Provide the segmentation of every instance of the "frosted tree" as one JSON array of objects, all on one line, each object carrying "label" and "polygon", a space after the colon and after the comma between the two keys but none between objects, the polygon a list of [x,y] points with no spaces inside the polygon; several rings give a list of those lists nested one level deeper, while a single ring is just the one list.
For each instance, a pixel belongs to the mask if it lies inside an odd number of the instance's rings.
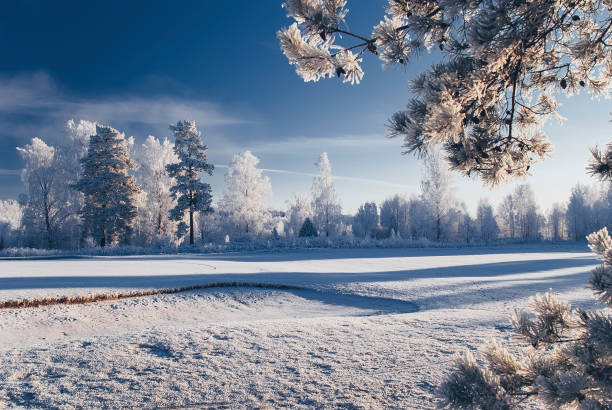
[{"label": "frosted tree", "polygon": [[566,212],[566,224],[569,238],[575,241],[584,240],[592,227],[591,220],[591,215],[590,194],[586,186],[578,184],[572,188],[572,190]]},{"label": "frosted tree", "polygon": [[227,215],[237,231],[257,235],[263,231],[269,212],[266,202],[271,193],[271,185],[268,177],[263,175],[262,170],[256,168],[260,160],[249,151],[234,155],[225,176],[226,190],[221,200],[220,206]]},{"label": "frosted tree", "polygon": [[307,218],[312,218],[312,207],[309,198],[304,194],[295,194],[294,192],[292,199],[288,201],[288,206],[286,218],[287,231],[287,235],[298,236],[301,228]]},{"label": "frosted tree", "polygon": [[515,216],[515,225],[517,228],[517,233],[520,238],[527,239],[538,239],[540,236],[540,217],[538,213],[537,204],[535,200],[535,195],[530,185],[523,184],[518,186],[517,186],[513,194],[515,207],[516,211]]},{"label": "frosted tree", "polygon": [[146,194],[144,203],[139,211],[139,218],[143,218],[143,224],[146,228],[148,237],[154,238],[170,237],[176,229],[175,224],[170,219],[170,210],[176,206],[176,201],[171,196],[170,188],[174,185],[174,179],[169,176],[167,166],[178,162],[178,158],[174,152],[174,147],[166,138],[162,141],[152,136],[148,136],[144,143],[140,146],[137,155],[138,170],[136,174],[137,180],[142,190]]},{"label": "frosted tree", "polygon": [[19,230],[21,226],[23,212],[21,207],[16,200],[0,200],[0,249],[7,247],[16,245]]},{"label": "frosted tree", "polygon": [[169,164],[166,167],[169,177],[174,179],[175,183],[170,189],[171,197],[177,200],[177,205],[171,210],[170,219],[179,222],[178,230],[179,236],[188,228],[183,221],[187,212],[189,216],[189,244],[194,245],[194,214],[199,213],[205,213],[212,212],[211,204],[212,197],[210,184],[203,182],[200,176],[202,172],[212,176],[215,167],[208,163],[206,154],[207,146],[203,144],[200,132],[196,129],[195,121],[182,121],[170,127],[175,136],[174,151],[180,162]]},{"label": "frosted tree", "polygon": [[390,234],[400,235],[407,232],[409,227],[409,218],[408,201],[404,198],[396,194],[394,197],[384,200],[380,208],[380,223],[383,228],[388,230]]},{"label": "frosted tree", "polygon": [[82,168],[82,175],[74,187],[85,195],[85,205],[81,212],[84,224],[84,234],[93,237],[101,247],[118,243],[129,243],[136,216],[136,209],[135,202],[139,189],[129,171],[135,169],[135,163],[130,159],[128,142],[121,133],[111,127],[97,125],[95,134],[91,136],[87,153],[81,160]]},{"label": "frosted tree", "polygon": [[423,239],[431,234],[431,214],[425,202],[419,198],[413,196],[408,203],[408,216],[410,237],[415,240]]},{"label": "frosted tree", "polygon": [[79,214],[84,205],[84,195],[73,187],[81,177],[81,159],[86,155],[89,144],[90,137],[96,133],[96,123],[91,121],[83,120],[75,121],[71,119],[66,123],[65,130],[66,137],[58,147],[56,153],[57,171],[60,176],[59,181],[59,188],[62,192],[64,200],[63,208],[68,215],[63,224],[61,241],[71,248],[78,247],[81,239],[81,222]]},{"label": "frosted tree", "polygon": [[566,228],[565,221],[566,211],[565,207],[560,204],[555,203],[549,213],[548,218],[549,232],[550,232],[549,236],[553,241],[557,241],[565,239]]},{"label": "frosted tree", "polygon": [[60,147],[60,154],[62,166],[66,174],[64,178],[71,180],[69,183],[73,183],[80,179],[82,170],[80,160],[86,155],[91,135],[96,135],[96,122],[84,120],[75,121],[72,119],[67,121],[65,129],[66,135],[64,142]]},{"label": "frosted tree", "polygon": [[480,240],[483,242],[488,243],[496,239],[499,234],[499,229],[494,214],[493,208],[486,199],[481,199],[478,205],[477,212],[476,222],[480,236]]},{"label": "frosted tree", "polygon": [[513,192],[505,197],[498,209],[499,222],[503,237],[527,239],[538,239],[540,236],[540,231],[542,218],[539,214],[533,190],[529,185],[523,184],[517,186]]},{"label": "frosted tree", "polygon": [[205,240],[212,241],[219,240],[223,240],[226,233],[223,229],[223,224],[222,215],[218,212],[213,211],[208,213],[199,213],[197,216],[197,225],[200,236],[201,241],[204,242]]},{"label": "frosted tree", "polygon": [[432,144],[442,146],[453,169],[467,175],[478,175],[487,184],[495,185],[507,179],[527,175],[532,164],[550,154],[551,146],[542,130],[542,123],[556,114],[558,94],[573,95],[583,88],[597,95],[608,93],[612,76],[612,21],[611,4],[608,0],[592,1],[557,0],[543,1],[505,1],[389,0],[383,17],[369,35],[351,32],[347,23],[347,0],[289,0],[282,4],[294,23],[277,33],[282,50],[299,75],[307,82],[336,75],[346,82],[357,83],[363,78],[362,59],[367,54],[377,55],[385,65],[407,65],[412,58],[433,47],[439,48],[441,59],[411,82],[412,99],[408,102],[406,110],[395,113],[388,123],[389,135],[403,137],[405,152],[424,153]]},{"label": "frosted tree", "polygon": [[452,238],[465,243],[470,243],[477,238],[478,226],[475,220],[471,216],[468,211],[465,203],[461,203],[460,208],[454,210],[455,215],[452,219],[456,220],[457,227],[456,228],[456,238]]},{"label": "frosted tree", "polygon": [[60,180],[56,165],[56,151],[54,147],[48,145],[42,140],[34,137],[29,144],[17,149],[25,164],[22,174],[22,180],[26,189],[27,202],[24,211],[24,223],[27,235],[36,245],[40,239],[46,248],[53,248],[56,242],[56,235],[66,216],[64,205],[59,188]]},{"label": "frosted tree", "polygon": [[342,209],[338,201],[334,184],[332,180],[331,165],[326,152],[323,152],[315,164],[319,170],[319,174],[314,178],[312,188],[313,201],[312,204],[314,224],[320,235],[324,235],[327,237],[337,234],[341,223],[341,215]]},{"label": "frosted tree", "polygon": [[375,236],[377,230],[379,225],[379,219],[378,208],[375,202],[366,202],[358,208],[357,212],[353,219],[353,233],[357,236],[363,237],[368,236]]},{"label": "frosted tree", "polygon": [[449,225],[451,210],[456,206],[456,200],[452,192],[452,180],[438,152],[431,152],[425,158],[423,177],[421,183],[421,197],[427,208],[431,216],[432,230],[430,235],[432,239],[439,241],[443,239]]}]

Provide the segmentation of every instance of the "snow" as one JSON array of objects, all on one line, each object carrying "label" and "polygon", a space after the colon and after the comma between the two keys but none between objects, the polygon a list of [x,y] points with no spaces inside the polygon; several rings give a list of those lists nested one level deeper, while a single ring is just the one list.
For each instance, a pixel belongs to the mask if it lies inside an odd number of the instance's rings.
[{"label": "snow", "polygon": [[[581,307],[593,307],[592,294],[585,287],[589,270],[600,262],[584,245],[545,245],[541,244],[486,248],[440,249],[314,249],[285,252],[261,252],[207,255],[171,255],[0,260],[0,300],[47,296],[84,294],[226,282],[271,284],[270,288],[230,287],[80,305],[0,310],[0,407],[166,407],[170,406],[221,407],[306,407],[337,406],[380,407],[432,407],[434,389],[452,365],[454,353],[477,348],[489,337],[501,338],[517,348],[507,317],[516,308],[525,307],[528,297],[551,288],[563,299]],[[274,289],[272,285],[292,285],[301,289]]]}]

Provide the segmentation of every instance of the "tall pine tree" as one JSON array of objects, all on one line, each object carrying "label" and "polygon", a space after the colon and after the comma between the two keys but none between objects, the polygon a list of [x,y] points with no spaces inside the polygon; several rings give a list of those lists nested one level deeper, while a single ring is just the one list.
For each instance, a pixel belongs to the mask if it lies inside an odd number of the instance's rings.
[{"label": "tall pine tree", "polygon": [[206,153],[208,147],[203,144],[200,133],[197,129],[194,121],[178,121],[177,126],[169,126],[175,137],[174,153],[179,157],[179,163],[169,164],[166,168],[170,177],[175,178],[176,184],[170,188],[172,198],[177,200],[177,204],[171,211],[170,216],[172,220],[181,221],[179,225],[179,232],[186,231],[186,225],[182,221],[187,211],[189,212],[189,226],[190,244],[194,245],[194,216],[195,212],[207,213],[212,212],[211,204],[212,200],[211,188],[209,184],[202,181],[199,175],[202,171],[212,176],[214,165],[207,163]]},{"label": "tall pine tree", "polygon": [[111,127],[103,126],[96,126],[96,134],[91,136],[87,155],[81,159],[82,175],[79,181],[75,184],[75,188],[82,192],[85,197],[85,204],[81,212],[84,224],[84,233],[91,236],[103,247],[109,244],[129,242],[137,211],[135,204],[135,198],[139,190],[134,178],[127,172],[134,169],[136,165],[130,160],[128,142],[121,133]]}]

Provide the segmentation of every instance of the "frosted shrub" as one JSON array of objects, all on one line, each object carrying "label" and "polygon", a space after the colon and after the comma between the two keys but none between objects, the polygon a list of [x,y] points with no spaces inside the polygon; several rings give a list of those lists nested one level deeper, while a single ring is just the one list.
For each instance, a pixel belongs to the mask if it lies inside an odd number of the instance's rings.
[{"label": "frosted shrub", "polygon": [[519,311],[512,317],[512,323],[518,335],[530,345],[520,356],[513,355],[497,342],[490,342],[482,351],[487,366],[481,367],[470,354],[459,357],[454,370],[441,385],[438,392],[441,407],[465,409],[504,409],[514,407],[526,400],[536,400],[546,408],[556,409],[566,406],[583,409],[609,409],[612,404],[612,240],[606,228],[588,236],[589,247],[602,258],[603,264],[591,272],[589,285],[600,303],[606,307],[598,311],[572,310],[568,303],[557,300],[551,292],[533,297],[530,302],[533,312]]}]

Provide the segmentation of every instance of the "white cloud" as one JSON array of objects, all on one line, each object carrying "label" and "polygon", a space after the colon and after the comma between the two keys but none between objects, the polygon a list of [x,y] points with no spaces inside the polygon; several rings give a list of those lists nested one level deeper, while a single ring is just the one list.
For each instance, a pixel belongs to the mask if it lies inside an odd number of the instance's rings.
[{"label": "white cloud", "polygon": [[[0,126],[14,136],[27,139],[37,136],[51,138],[61,134],[66,121],[72,118],[91,120],[110,125],[124,131],[126,126],[137,124],[146,125],[150,132],[160,135],[168,133],[168,125],[182,119],[195,120],[200,128],[215,127],[249,123],[244,119],[224,112],[220,106],[209,101],[169,96],[145,98],[135,95],[119,95],[96,98],[81,98],[65,92],[57,85],[49,75],[43,72],[35,72],[10,77],[0,78]],[[24,121],[26,115],[30,120]]]}]

